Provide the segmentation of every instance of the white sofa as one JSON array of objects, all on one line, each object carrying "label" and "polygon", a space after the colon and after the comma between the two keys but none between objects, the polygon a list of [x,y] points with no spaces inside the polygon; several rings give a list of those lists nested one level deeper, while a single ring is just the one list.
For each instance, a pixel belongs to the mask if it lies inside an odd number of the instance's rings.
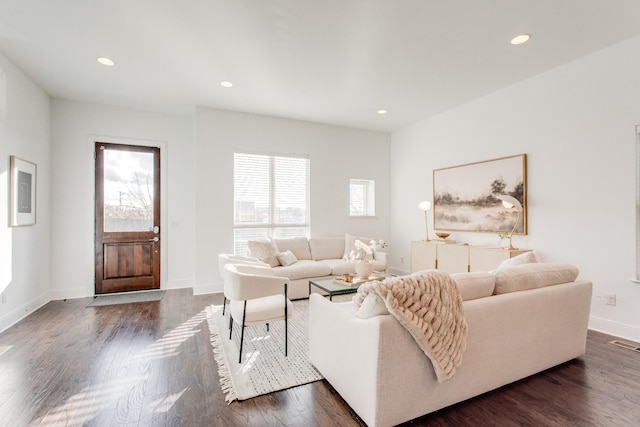
[{"label": "white sofa", "polygon": [[[308,239],[303,237],[254,241],[248,241],[249,255],[271,266],[275,276],[290,278],[289,299],[295,299],[309,298],[309,280],[329,277],[340,276],[346,273],[354,273],[356,261],[350,261],[343,259],[353,248],[356,239],[368,242],[371,238],[358,237],[346,233],[345,237],[313,237]],[[375,251],[370,261],[376,271],[386,271],[388,264],[387,252]],[[291,265],[281,265],[279,258],[284,260],[283,254],[289,250],[296,259]]]},{"label": "white sofa", "polygon": [[365,300],[359,309],[353,302],[333,303],[318,295],[311,295],[309,325],[311,361],[349,405],[370,427],[396,425],[516,381],[584,354],[592,289],[591,281],[576,280],[577,269],[570,266],[536,263],[498,269],[494,274],[483,272],[452,275],[461,290],[465,318],[468,325],[467,346],[462,363],[451,380],[439,384],[431,363],[404,327],[391,314],[384,314],[386,307],[374,308]]}]

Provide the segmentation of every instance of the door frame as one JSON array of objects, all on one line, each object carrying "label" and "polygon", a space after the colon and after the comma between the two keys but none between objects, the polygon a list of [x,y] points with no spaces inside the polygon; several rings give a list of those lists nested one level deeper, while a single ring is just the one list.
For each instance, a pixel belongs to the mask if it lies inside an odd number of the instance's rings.
[{"label": "door frame", "polygon": [[[160,239],[160,246],[161,250],[160,257],[160,289],[167,289],[168,236],[167,217],[167,212],[168,208],[167,201],[168,184],[167,173],[167,149],[168,145],[167,141],[121,137],[115,137],[111,135],[90,134],[90,141],[91,160],[92,164],[91,168],[93,172],[92,181],[92,191],[94,202],[96,197],[95,190],[96,185],[95,178],[95,160],[94,156],[95,146],[97,142],[150,147],[160,147],[160,186],[161,184],[160,228],[163,238]],[[93,237],[93,247],[95,247],[95,226],[94,224]],[[95,260],[92,256],[93,265],[91,270],[95,271]],[[95,284],[92,284],[92,295],[95,295]],[[95,218],[95,201],[93,204],[93,214]]]}]

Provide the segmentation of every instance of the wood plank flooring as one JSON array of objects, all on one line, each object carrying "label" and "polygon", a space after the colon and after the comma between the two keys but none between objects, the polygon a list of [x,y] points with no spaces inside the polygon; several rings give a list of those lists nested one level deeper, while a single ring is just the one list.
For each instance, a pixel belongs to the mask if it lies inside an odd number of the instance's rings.
[{"label": "wood plank flooring", "polygon": [[[0,425],[5,426],[104,426],[358,426],[363,425],[325,380],[245,401],[226,404],[218,383],[217,369],[210,344],[204,309],[208,304],[222,304],[222,295],[193,296],[190,289],[167,291],[162,301],[87,308],[88,298],[63,301],[52,301],[0,335]],[[589,331],[587,355],[560,366],[489,393],[413,421],[409,425],[424,426],[640,426],[640,353],[607,344],[613,337]]]}]

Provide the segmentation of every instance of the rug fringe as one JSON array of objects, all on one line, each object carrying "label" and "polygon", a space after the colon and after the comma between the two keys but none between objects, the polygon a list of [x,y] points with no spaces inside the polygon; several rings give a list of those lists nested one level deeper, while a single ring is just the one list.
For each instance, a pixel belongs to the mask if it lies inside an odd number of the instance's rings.
[{"label": "rug fringe", "polygon": [[[221,342],[219,338],[220,332],[211,315],[207,319],[209,325],[210,333],[210,340],[213,348],[214,358],[217,364],[218,368],[219,381],[222,391],[225,395],[225,401],[229,404],[237,399],[236,391],[234,389],[228,364],[223,352]],[[208,306],[207,310],[212,314],[213,312],[213,308]]]}]

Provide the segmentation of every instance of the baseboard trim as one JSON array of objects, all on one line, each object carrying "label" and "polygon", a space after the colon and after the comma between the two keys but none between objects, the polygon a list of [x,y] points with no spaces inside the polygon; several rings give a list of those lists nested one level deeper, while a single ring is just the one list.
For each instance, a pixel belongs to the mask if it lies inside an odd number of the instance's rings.
[{"label": "baseboard trim", "polygon": [[193,286],[193,295],[200,295],[205,294],[218,293],[223,292],[223,283],[218,283],[216,284],[199,284]]},{"label": "baseboard trim", "polygon": [[624,339],[637,342],[640,342],[640,328],[630,325],[601,318],[594,316],[590,316],[589,321],[589,329],[618,337]]},{"label": "baseboard trim", "polygon": [[26,303],[3,316],[0,320],[0,332],[3,332],[23,319],[44,305],[51,301],[50,295],[49,291],[44,293],[33,300]]}]

